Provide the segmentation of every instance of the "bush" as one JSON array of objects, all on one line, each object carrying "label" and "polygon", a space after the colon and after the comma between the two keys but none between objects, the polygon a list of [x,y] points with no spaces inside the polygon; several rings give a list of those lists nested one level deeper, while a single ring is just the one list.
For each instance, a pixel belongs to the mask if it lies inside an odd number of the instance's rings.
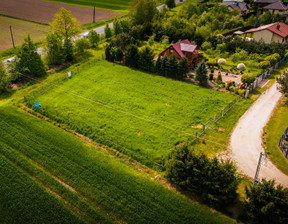
[{"label": "bush", "polygon": [[237,65],[237,69],[241,70],[245,70],[246,67],[244,63],[240,63]]},{"label": "bush", "polygon": [[227,47],[225,43],[221,43],[223,44],[217,44],[216,49],[217,50],[221,53],[224,53],[226,51]]},{"label": "bush", "polygon": [[263,69],[267,69],[267,68],[271,67],[271,65],[270,61],[263,61],[259,63],[258,66]]},{"label": "bush", "polygon": [[217,63],[221,65],[225,65],[226,64],[226,60],[223,58],[219,58],[221,59],[218,59]]},{"label": "bush", "polygon": [[246,91],[245,89],[238,89],[237,93],[242,96],[244,96],[244,95]]},{"label": "bush", "polygon": [[230,87],[233,87],[235,84],[236,83],[230,80],[226,83],[225,89],[228,90],[230,90]]},{"label": "bush", "polygon": [[222,78],[221,72],[218,72],[218,74],[216,78],[216,83],[218,84],[222,84],[223,81]]},{"label": "bush", "polygon": [[211,73],[209,75],[209,80],[213,80],[213,75],[215,74]]},{"label": "bush", "polygon": [[241,78],[241,80],[242,82],[247,84],[247,86],[248,86],[254,82],[256,78],[256,77],[250,74],[243,74]]},{"label": "bush", "polygon": [[205,41],[201,46],[201,49],[205,51],[209,50],[207,49],[212,49],[212,44],[209,42]]},{"label": "bush", "polygon": [[82,53],[83,53],[85,49],[89,49],[90,48],[90,44],[88,39],[86,38],[80,38],[75,41],[75,45],[77,52]]}]

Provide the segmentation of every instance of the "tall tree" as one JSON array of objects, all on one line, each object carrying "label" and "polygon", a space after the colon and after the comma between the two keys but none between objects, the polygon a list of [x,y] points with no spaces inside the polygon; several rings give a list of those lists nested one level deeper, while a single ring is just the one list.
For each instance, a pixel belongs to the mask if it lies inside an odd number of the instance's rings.
[{"label": "tall tree", "polygon": [[6,71],[6,70],[2,61],[0,61],[0,91],[6,89],[8,87],[9,83],[9,75]]},{"label": "tall tree", "polygon": [[168,64],[168,76],[174,78],[178,78],[177,69],[177,67],[178,63],[176,58],[175,55],[171,55],[173,56],[169,57]]},{"label": "tall tree", "polygon": [[71,12],[72,11],[67,10],[64,8],[60,8],[60,12],[55,14],[53,22],[50,25],[52,31],[61,35],[65,38],[63,39],[69,39],[81,32],[81,29],[79,24],[76,18],[72,17]]},{"label": "tall tree", "polygon": [[112,37],[112,31],[110,27],[109,28],[109,24],[106,24],[106,25],[104,29],[105,37],[108,38]]},{"label": "tall tree", "polygon": [[189,68],[188,61],[186,57],[183,57],[178,64],[178,78],[183,79],[181,78],[185,78],[186,74],[189,72]]},{"label": "tall tree", "polygon": [[130,13],[136,24],[142,25],[147,23],[151,23],[154,17],[158,12],[157,7],[156,9],[156,4],[155,0],[133,0],[130,5]]},{"label": "tall tree", "polygon": [[122,29],[121,24],[118,20],[116,20],[113,22],[114,34],[117,35],[119,34],[122,33]]},{"label": "tall tree", "polygon": [[287,71],[283,71],[285,72],[278,78],[277,79],[278,86],[277,87],[278,90],[287,97],[288,97],[288,73]]},{"label": "tall tree", "polygon": [[206,65],[206,63],[204,62],[202,62],[197,66],[196,71],[196,80],[198,80],[199,81],[201,86],[207,86],[207,82],[208,76],[207,78],[208,71]]},{"label": "tall tree", "polygon": [[168,75],[168,57],[165,55],[160,61],[160,75],[165,76],[167,77]]},{"label": "tall tree", "polygon": [[40,55],[37,53],[35,45],[32,41],[29,35],[28,36],[28,37],[24,39],[24,43],[23,43],[15,56],[19,59],[16,65],[16,70],[20,72],[21,73],[33,76],[38,75],[44,74],[46,69],[46,68],[42,60]]},{"label": "tall tree", "polygon": [[127,49],[125,55],[125,64],[130,67],[134,68],[138,68],[139,54],[137,46],[133,45],[130,45]]},{"label": "tall tree", "polygon": [[253,189],[251,186],[246,189],[247,200],[245,204],[245,207],[248,214],[253,220],[253,223],[265,224],[278,223],[288,223],[288,214],[287,210],[288,206],[288,190],[283,189],[283,186],[275,186],[275,181],[270,181],[272,180],[267,181],[263,178],[262,183],[258,183]]},{"label": "tall tree", "polygon": [[88,37],[90,44],[92,47],[96,47],[98,44],[100,40],[100,36],[96,31],[92,29],[89,33]]},{"label": "tall tree", "polygon": [[62,41],[62,36],[54,32],[52,33],[47,34],[46,39],[46,44],[44,48],[44,49],[46,53],[46,57],[45,57],[47,64],[61,64],[65,61],[66,57],[66,55],[64,49],[64,45]]},{"label": "tall tree", "polygon": [[151,48],[147,46],[142,46],[144,47],[139,48],[139,54],[140,58],[139,59],[139,68],[144,71],[151,72],[153,69],[153,60],[154,56],[153,52]]}]

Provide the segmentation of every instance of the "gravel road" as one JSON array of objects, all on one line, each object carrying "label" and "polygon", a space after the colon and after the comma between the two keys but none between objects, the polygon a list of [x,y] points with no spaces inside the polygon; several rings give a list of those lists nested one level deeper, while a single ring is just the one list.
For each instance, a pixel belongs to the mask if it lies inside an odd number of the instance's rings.
[{"label": "gravel road", "polygon": [[[232,157],[240,171],[241,172],[253,178],[255,174],[260,152],[264,152],[262,145],[262,132],[279,100],[282,94],[276,89],[276,82],[272,86],[261,95],[245,113],[239,120],[237,125],[232,134],[230,141],[230,146],[232,150]],[[262,163],[260,171],[259,178],[274,179],[277,184],[281,184],[285,187],[288,187],[288,176],[282,172],[268,159],[265,167],[265,163]]]}]

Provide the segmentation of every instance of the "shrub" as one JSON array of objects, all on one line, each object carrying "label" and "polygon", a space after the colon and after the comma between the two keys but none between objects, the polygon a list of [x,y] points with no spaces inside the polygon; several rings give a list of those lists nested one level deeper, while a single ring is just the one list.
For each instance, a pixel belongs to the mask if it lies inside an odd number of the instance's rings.
[{"label": "shrub", "polygon": [[241,70],[245,70],[245,66],[246,67],[244,63],[240,63],[237,65],[237,69]]},{"label": "shrub", "polygon": [[85,49],[89,49],[90,48],[90,44],[88,39],[86,38],[80,38],[75,41],[75,45],[77,52],[82,53],[83,53]]},{"label": "shrub", "polygon": [[217,50],[221,53],[224,53],[225,52],[227,48],[225,43],[221,43],[223,44],[217,44],[216,49]]},{"label": "shrub", "polygon": [[201,49],[205,51],[209,50],[207,49],[212,49],[212,44],[209,42],[205,41],[201,46]]},{"label": "shrub", "polygon": [[247,84],[247,86],[248,86],[254,82],[256,78],[256,77],[250,74],[243,74],[241,78],[241,80],[242,82]]},{"label": "shrub", "polygon": [[263,69],[267,69],[267,68],[271,67],[271,65],[270,61],[263,61],[259,63],[258,66]]},{"label": "shrub", "polygon": [[237,93],[242,96],[244,96],[244,95],[246,91],[246,89],[238,89]]},{"label": "shrub", "polygon": [[209,76],[209,80],[213,80],[213,73],[210,73]]},{"label": "shrub", "polygon": [[230,90],[230,87],[232,87],[236,84],[232,81],[230,79],[226,84],[225,88],[226,90]]},{"label": "shrub", "polygon": [[218,84],[222,84],[223,80],[222,79],[221,71],[220,73],[219,71],[216,79],[216,83]]},{"label": "shrub", "polygon": [[216,62],[221,65],[225,65],[226,64],[226,60],[223,58],[221,58]]}]

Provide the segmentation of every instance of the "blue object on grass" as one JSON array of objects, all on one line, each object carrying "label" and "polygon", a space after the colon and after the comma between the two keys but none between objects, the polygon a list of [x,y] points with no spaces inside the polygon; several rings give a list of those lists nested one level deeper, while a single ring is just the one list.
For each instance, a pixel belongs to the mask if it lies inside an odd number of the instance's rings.
[{"label": "blue object on grass", "polygon": [[35,101],[33,103],[36,108],[42,109],[41,104]]}]

